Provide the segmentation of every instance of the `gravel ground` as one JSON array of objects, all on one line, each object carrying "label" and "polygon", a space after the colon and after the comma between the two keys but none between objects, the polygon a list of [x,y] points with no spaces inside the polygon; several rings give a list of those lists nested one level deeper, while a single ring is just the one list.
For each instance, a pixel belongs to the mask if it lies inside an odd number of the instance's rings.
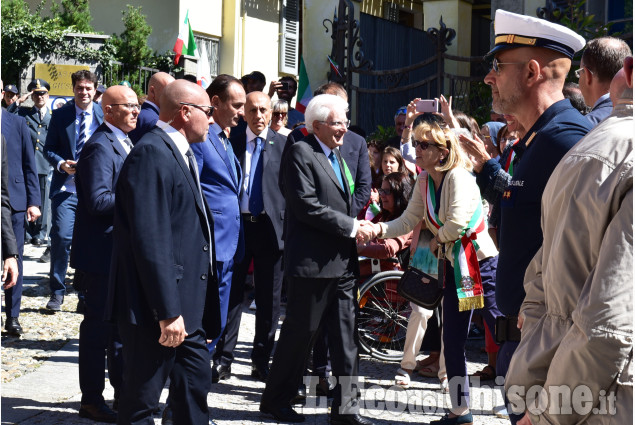
[{"label": "gravel ground", "polygon": [[[92,423],[77,416],[81,395],[77,382],[77,337],[82,315],[75,313],[77,298],[74,293],[66,296],[62,311],[52,315],[41,311],[48,300],[48,265],[36,262],[44,249],[27,245],[25,249],[25,290],[20,318],[25,334],[19,339],[2,334],[2,419],[2,423],[37,424],[87,424]],[[392,385],[398,364],[384,362],[362,355],[360,361],[360,373],[365,379],[362,388],[362,413],[378,424],[411,423],[426,423],[441,416],[446,397],[439,392],[438,380],[416,377],[407,391]],[[249,356],[254,327],[254,315],[245,304],[231,379],[212,386],[208,399],[210,415],[218,425],[274,423],[272,419],[258,413],[258,403],[265,384],[251,378]],[[507,420],[498,418],[494,411],[499,410],[502,403],[500,392],[485,386],[473,385],[471,392],[476,424],[508,424]],[[310,397],[305,407],[298,407],[298,411],[306,415],[308,424],[327,424],[327,400]],[[486,361],[486,355],[480,351],[483,340],[469,341],[467,349],[469,373],[480,370]],[[65,389],[56,388],[49,391],[44,386],[61,380],[65,382]],[[104,395],[108,401],[112,399],[112,389],[107,383]],[[165,388],[160,401],[164,403],[167,393]],[[158,415],[154,423],[161,424]]]}]

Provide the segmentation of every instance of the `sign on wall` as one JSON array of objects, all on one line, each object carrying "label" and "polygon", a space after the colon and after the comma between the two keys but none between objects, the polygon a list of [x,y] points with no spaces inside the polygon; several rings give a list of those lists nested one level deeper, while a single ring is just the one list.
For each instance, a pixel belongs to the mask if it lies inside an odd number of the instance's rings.
[{"label": "sign on wall", "polygon": [[35,78],[40,78],[46,80],[50,85],[50,95],[67,96],[73,96],[71,76],[74,73],[80,70],[90,70],[89,66],[64,65],[35,63]]}]

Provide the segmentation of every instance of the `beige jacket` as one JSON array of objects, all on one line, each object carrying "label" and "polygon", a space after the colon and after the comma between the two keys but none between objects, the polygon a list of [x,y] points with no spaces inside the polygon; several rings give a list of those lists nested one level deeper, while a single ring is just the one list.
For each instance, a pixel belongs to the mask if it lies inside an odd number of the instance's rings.
[{"label": "beige jacket", "polygon": [[[633,106],[622,104],[565,155],[551,176],[542,198],[542,228],[545,241],[526,271],[524,283],[526,294],[520,313],[525,316],[520,344],[513,357],[505,384],[511,403],[529,401],[525,395],[510,395],[510,386],[523,386],[525,391],[535,385],[542,386],[552,398],[556,393],[555,386],[565,386],[574,392],[576,388],[588,387],[593,399],[586,407],[600,410],[573,409],[570,413],[558,413],[558,406],[552,402],[544,413],[531,415],[533,424],[632,423],[633,285]],[[602,396],[612,392],[616,395],[616,415],[607,414],[611,401]],[[578,394],[578,402],[585,397]]]},{"label": "beige jacket", "polygon": [[[427,219],[425,200],[422,196],[421,185],[425,188],[425,184],[428,174],[423,171],[418,177],[412,195],[407,208],[399,218],[389,222],[379,223],[381,227],[380,238],[392,238],[411,232],[420,221],[424,218],[428,229],[434,234],[439,234],[439,240],[446,243],[446,258],[453,264],[452,248],[454,242],[459,238],[462,231],[469,223],[481,199],[480,192],[474,176],[463,168],[457,167],[447,172],[442,187],[439,211],[439,218],[444,225],[437,230]],[[481,260],[495,256],[499,253],[486,230],[477,235],[476,241],[480,248],[477,252],[477,259]]]}]

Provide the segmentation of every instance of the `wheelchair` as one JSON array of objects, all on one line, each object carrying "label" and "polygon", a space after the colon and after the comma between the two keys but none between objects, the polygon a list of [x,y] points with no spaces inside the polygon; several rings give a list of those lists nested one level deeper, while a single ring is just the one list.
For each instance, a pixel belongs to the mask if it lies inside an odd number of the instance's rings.
[{"label": "wheelchair", "polygon": [[411,311],[410,302],[397,294],[397,285],[403,273],[399,260],[395,258],[384,260],[360,257],[360,279],[358,293],[358,302],[359,310],[357,330],[359,345],[362,351],[374,358],[385,361],[398,362],[402,359],[407,326]]}]

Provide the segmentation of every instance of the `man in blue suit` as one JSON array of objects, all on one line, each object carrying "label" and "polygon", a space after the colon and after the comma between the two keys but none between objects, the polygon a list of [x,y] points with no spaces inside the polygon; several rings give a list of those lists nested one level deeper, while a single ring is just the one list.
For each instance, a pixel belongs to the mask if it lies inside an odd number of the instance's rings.
[{"label": "man in blue suit", "polygon": [[8,170],[9,184],[9,195],[12,217],[12,225],[18,248],[18,265],[19,273],[16,285],[5,290],[5,310],[7,318],[5,325],[6,331],[10,334],[18,336],[22,334],[23,330],[18,321],[20,310],[22,291],[24,233],[25,213],[27,221],[34,222],[40,215],[40,191],[37,174],[37,168],[28,128],[24,119],[2,109],[1,116],[1,131],[6,140],[8,161],[11,165]]},{"label": "man in blue suit", "polygon": [[30,107],[20,107],[15,109],[15,113],[25,118],[27,125],[29,129],[33,145],[40,189],[41,210],[42,214],[36,221],[27,224],[26,230],[29,241],[34,245],[38,246],[47,243],[48,233],[50,229],[50,216],[49,183],[48,176],[52,170],[51,166],[44,156],[43,150],[51,117],[51,111],[47,104],[49,97],[49,92],[50,86],[45,80],[37,79],[31,82],[27,87],[28,92],[30,92],[34,105]]},{"label": "man in blue suit", "polygon": [[257,308],[254,341],[251,355],[252,367],[252,376],[265,382],[269,372],[269,361],[273,347],[280,311],[280,296],[283,278],[282,271],[282,233],[285,205],[284,198],[278,187],[278,177],[282,152],[287,139],[267,127],[271,117],[271,99],[263,92],[252,92],[247,95],[245,107],[245,120],[248,125],[244,134],[231,140],[234,150],[242,165],[244,176],[240,197],[240,206],[245,236],[245,255],[242,261],[236,263],[232,280],[227,325],[214,354],[214,362],[216,366],[229,369],[234,358],[233,352],[236,346],[241,319],[246,275],[252,259],[254,264],[255,298]]},{"label": "man in blue suit", "polygon": [[108,278],[111,260],[115,196],[115,188],[120,170],[133,144],[126,135],[135,127],[140,108],[135,92],[128,87],[116,85],[106,89],[102,99],[102,106],[104,113],[104,122],[87,142],[79,157],[76,170],[77,209],[72,242],[71,264],[76,270],[76,280],[80,278],[84,296],[84,318],[80,326],[79,347],[79,379],[82,395],[79,416],[102,422],[115,422],[116,414],[105,404],[103,396],[105,372],[105,353],[107,352],[109,379],[115,390],[115,401],[119,399],[122,376],[121,342],[116,327],[103,321],[108,289]]},{"label": "man in blue suit", "polygon": [[51,254],[50,283],[51,295],[46,307],[49,311],[60,311],[66,290],[65,280],[72,238],[77,202],[75,176],[77,160],[85,143],[103,121],[103,114],[101,106],[93,102],[97,80],[95,74],[86,70],[80,70],[71,75],[74,95],[74,99],[53,112],[44,149],[45,154],[49,162],[54,168],[50,191],[52,222],[50,234],[51,242]]},{"label": "man in blue suit", "polygon": [[[216,272],[218,277],[221,313],[221,328],[225,328],[234,263],[241,260],[244,254],[244,244],[239,203],[239,197],[242,178],[242,171],[224,129],[236,126],[240,118],[244,115],[245,93],[239,79],[222,73],[212,81],[207,90],[214,111],[213,116],[214,123],[210,125],[207,139],[202,143],[191,146],[197,161],[203,193],[214,217],[214,228],[216,248]],[[218,381],[218,371],[216,366],[213,371],[213,380]],[[217,341],[213,341],[210,347],[212,351]],[[225,378],[230,375],[221,370]]]},{"label": "man in blue suit", "polygon": [[190,146],[205,141],[209,127],[208,114],[211,108],[208,96],[202,88],[184,80],[177,80],[167,86],[162,96],[160,118],[155,128],[144,135],[128,156],[120,172],[117,184],[113,234],[113,255],[106,313],[107,320],[116,320],[123,343],[124,377],[118,411],[118,424],[154,424],[153,415],[166,380],[170,377],[170,395],[175,424],[208,424],[207,394],[210,388],[211,372],[206,340],[215,338],[220,332],[220,314],[218,289],[215,277],[213,222],[199,185],[197,167]]},{"label": "man in blue suit", "polygon": [[164,72],[159,72],[152,75],[149,81],[148,86],[147,98],[143,103],[137,121],[137,126],[128,135],[133,144],[136,144],[144,134],[150,131],[155,125],[159,118],[160,104],[161,95],[164,89],[170,82],[174,81],[174,77]]}]

